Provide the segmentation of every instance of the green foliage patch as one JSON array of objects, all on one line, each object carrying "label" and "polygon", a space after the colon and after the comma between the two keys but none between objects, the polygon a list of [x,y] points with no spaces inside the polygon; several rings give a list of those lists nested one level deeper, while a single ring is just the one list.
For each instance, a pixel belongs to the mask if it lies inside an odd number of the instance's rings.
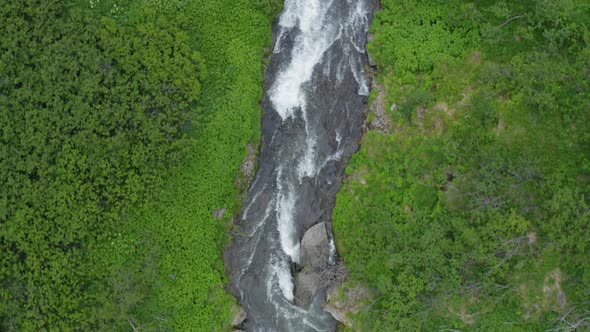
[{"label": "green foliage patch", "polygon": [[378,65],[377,81],[384,84],[391,121],[390,135],[371,130],[347,170],[347,181],[338,196],[334,216],[336,242],[353,279],[362,281],[375,292],[375,300],[355,317],[366,331],[445,330],[526,331],[587,326],[589,305],[588,222],[588,132],[590,67],[588,63],[590,8],[585,1],[539,1],[528,2],[412,1],[384,1],[371,29],[375,36],[369,48]]},{"label": "green foliage patch", "polygon": [[[114,331],[145,330],[213,331],[229,328],[231,297],[224,290],[225,279],[221,257],[228,222],[240,201],[234,181],[248,142],[259,141],[260,119],[258,103],[262,93],[262,50],[270,41],[270,23],[280,8],[278,1],[111,1],[30,1],[10,1],[0,8],[0,21],[5,32],[0,37],[0,184],[0,330],[71,330]],[[214,220],[211,212],[219,208],[229,209],[223,221]]]}]

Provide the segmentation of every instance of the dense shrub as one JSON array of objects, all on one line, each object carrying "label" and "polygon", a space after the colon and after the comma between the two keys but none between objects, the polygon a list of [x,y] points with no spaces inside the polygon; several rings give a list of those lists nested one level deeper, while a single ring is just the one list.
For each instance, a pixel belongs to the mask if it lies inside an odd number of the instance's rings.
[{"label": "dense shrub", "polygon": [[[31,1],[10,1],[0,8],[0,20],[4,33],[0,37],[0,277],[0,330],[153,330],[208,331],[227,328],[232,299],[223,289],[225,281],[221,254],[227,222],[239,201],[234,180],[248,143],[258,141],[260,121],[258,103],[261,96],[261,60],[264,48],[270,41],[270,22],[280,7],[278,1],[98,1]],[[214,220],[212,210],[227,207],[226,221]]]},{"label": "dense shrub", "polygon": [[590,192],[588,177],[589,90],[588,35],[590,6],[584,1],[539,1],[524,2],[412,1],[385,1],[371,29],[376,34],[370,48],[378,65],[377,81],[385,84],[386,99],[392,106],[390,134],[369,132],[347,170],[347,180],[337,198],[333,221],[337,244],[353,279],[363,281],[376,295],[355,318],[366,331],[447,330],[525,331],[587,327],[588,295],[590,291],[588,255],[588,199]]}]

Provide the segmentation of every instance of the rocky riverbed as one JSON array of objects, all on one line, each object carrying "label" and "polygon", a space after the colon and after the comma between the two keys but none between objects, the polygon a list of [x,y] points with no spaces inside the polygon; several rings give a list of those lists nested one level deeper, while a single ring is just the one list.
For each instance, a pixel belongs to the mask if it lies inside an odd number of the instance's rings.
[{"label": "rocky riverbed", "polygon": [[324,310],[327,286],[325,281],[337,268],[331,229],[331,217],[336,195],[341,186],[341,178],[350,156],[358,149],[369,88],[369,81],[365,70],[368,60],[366,49],[367,29],[377,1],[367,0],[286,0],[284,11],[273,30],[273,53],[265,75],[265,94],[261,105],[264,113],[261,152],[259,156],[259,166],[234,229],[232,242],[225,254],[232,290],[247,314],[247,318],[239,324],[240,328],[251,331],[334,331],[336,324],[334,316]]}]

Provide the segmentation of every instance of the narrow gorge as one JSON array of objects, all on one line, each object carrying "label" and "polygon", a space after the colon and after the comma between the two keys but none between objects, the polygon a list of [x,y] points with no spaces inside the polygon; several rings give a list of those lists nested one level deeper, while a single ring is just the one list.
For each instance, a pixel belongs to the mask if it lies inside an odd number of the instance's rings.
[{"label": "narrow gorge", "polygon": [[336,320],[321,308],[325,298],[325,291],[320,288],[316,291],[310,304],[301,306],[297,299],[299,290],[295,286],[293,272],[300,270],[301,258],[300,242],[306,229],[324,222],[329,243],[327,264],[333,263],[335,252],[331,232],[331,214],[346,164],[356,150],[362,133],[363,113],[369,91],[369,80],[365,71],[368,60],[366,49],[368,27],[377,1],[370,0],[286,0],[282,14],[273,28],[273,55],[265,73],[264,96],[261,105],[263,112],[263,130],[259,168],[250,188],[235,226],[232,242],[224,255],[230,276],[231,289],[247,313],[247,318],[240,327],[249,331],[334,331],[336,326]]}]

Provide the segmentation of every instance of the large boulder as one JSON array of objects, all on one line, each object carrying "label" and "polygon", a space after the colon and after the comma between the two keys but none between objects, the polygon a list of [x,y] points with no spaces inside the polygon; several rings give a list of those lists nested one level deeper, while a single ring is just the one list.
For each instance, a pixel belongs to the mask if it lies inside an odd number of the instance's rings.
[{"label": "large boulder", "polygon": [[307,310],[312,302],[317,292],[321,282],[321,278],[320,274],[308,268],[301,270],[301,273],[296,274],[294,279],[295,289],[294,300],[295,304]]},{"label": "large boulder", "polygon": [[[322,222],[313,226],[306,231],[301,242],[301,250],[300,263],[301,271],[294,276],[294,287],[295,285],[294,300],[295,304],[303,308],[307,309],[321,289],[322,276],[321,271],[327,266],[330,253],[330,249],[326,224]],[[293,270],[297,273],[297,268]]]},{"label": "large boulder", "polygon": [[323,222],[315,225],[306,231],[301,242],[301,266],[305,268],[306,267],[314,269],[321,269],[328,263],[330,252],[330,248],[328,236],[326,228],[326,224]]}]

